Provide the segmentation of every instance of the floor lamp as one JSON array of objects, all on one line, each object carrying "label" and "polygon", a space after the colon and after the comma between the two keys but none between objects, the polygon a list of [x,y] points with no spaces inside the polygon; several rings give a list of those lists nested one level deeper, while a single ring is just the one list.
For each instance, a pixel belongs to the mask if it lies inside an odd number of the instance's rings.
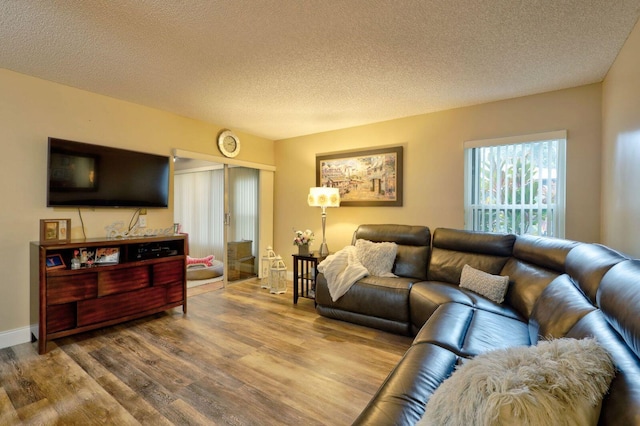
[{"label": "floor lamp", "polygon": [[314,207],[322,207],[322,243],[318,254],[323,257],[327,256],[329,253],[325,235],[326,217],[326,207],[339,207],[340,203],[340,196],[338,188],[322,187],[311,187],[308,197],[308,205]]}]

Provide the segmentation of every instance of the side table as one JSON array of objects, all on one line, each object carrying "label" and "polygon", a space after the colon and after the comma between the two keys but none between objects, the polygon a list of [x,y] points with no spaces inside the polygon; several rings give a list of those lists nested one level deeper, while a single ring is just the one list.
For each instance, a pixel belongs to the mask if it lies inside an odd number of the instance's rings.
[{"label": "side table", "polygon": [[315,283],[317,272],[317,265],[327,256],[321,256],[317,253],[312,253],[308,255],[293,254],[293,303],[297,304],[298,298],[301,297],[315,299]]}]

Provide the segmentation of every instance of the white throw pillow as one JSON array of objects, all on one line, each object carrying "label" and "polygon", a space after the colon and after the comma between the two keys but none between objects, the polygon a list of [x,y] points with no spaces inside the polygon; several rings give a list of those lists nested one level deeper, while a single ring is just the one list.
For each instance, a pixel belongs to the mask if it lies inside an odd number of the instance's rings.
[{"label": "white throw pillow", "polygon": [[397,277],[392,271],[397,253],[397,245],[392,242],[385,242],[375,243],[371,241],[362,239],[357,239],[355,246],[358,259],[369,272],[370,276],[387,277]]},{"label": "white throw pillow", "polygon": [[508,287],[509,281],[509,277],[489,274],[483,271],[478,270],[470,266],[465,264],[462,270],[460,281],[460,287],[465,288],[482,295],[497,303],[502,303]]},{"label": "white throw pillow", "polygon": [[616,371],[610,354],[593,339],[580,340],[565,338],[540,342],[537,346],[508,348],[482,354],[460,366],[452,375],[441,384],[431,397],[419,425],[514,425],[534,426],[543,425],[570,426],[597,425],[603,396],[607,391]]}]

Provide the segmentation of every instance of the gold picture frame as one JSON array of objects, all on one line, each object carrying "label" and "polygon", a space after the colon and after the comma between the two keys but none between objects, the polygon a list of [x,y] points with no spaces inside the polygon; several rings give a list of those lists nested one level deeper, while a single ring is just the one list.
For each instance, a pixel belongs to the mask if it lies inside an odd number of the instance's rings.
[{"label": "gold picture frame", "polygon": [[40,219],[40,242],[47,243],[68,242],[70,241],[71,223],[71,219]]},{"label": "gold picture frame", "polygon": [[357,151],[348,151],[316,155],[316,186],[338,187],[340,193],[340,207],[356,206],[363,207],[380,206],[399,207],[403,205],[403,146],[390,147]]}]

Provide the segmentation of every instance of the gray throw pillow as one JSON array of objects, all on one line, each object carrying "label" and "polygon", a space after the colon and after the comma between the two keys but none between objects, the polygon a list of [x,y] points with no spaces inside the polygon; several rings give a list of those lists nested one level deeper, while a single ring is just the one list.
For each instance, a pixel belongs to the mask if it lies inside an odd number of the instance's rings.
[{"label": "gray throw pillow", "polygon": [[358,239],[355,245],[357,258],[368,271],[371,276],[386,277],[397,277],[392,271],[397,253],[397,244],[390,242],[384,242],[376,243],[368,240]]},{"label": "gray throw pillow", "polygon": [[502,303],[508,287],[509,281],[509,277],[507,276],[493,275],[476,269],[470,266],[465,264],[462,270],[460,281],[460,287],[465,288],[484,296],[497,303]]}]

